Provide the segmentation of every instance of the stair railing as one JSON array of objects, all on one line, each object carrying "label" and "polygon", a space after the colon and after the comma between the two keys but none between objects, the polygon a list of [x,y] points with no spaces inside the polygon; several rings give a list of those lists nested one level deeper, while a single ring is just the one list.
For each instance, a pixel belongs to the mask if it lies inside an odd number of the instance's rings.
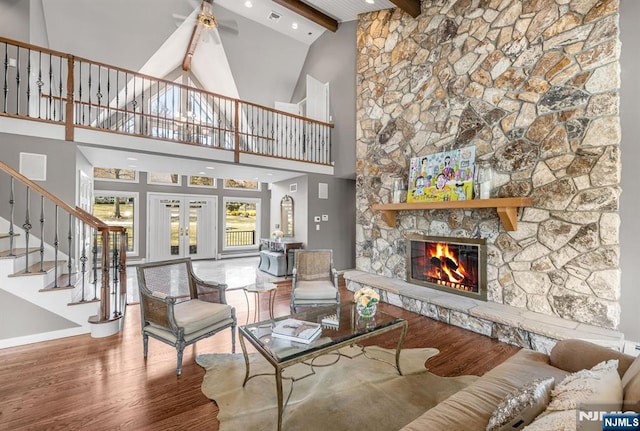
[{"label": "stair railing", "polygon": [[65,138],[72,142],[77,128],[146,137],[233,152],[234,163],[239,163],[241,154],[258,155],[331,166],[331,124],[206,91],[200,89],[64,53],[0,37],[0,55],[4,60],[0,76],[0,115],[55,123],[65,125]]},{"label": "stair railing", "polygon": [[[25,263],[24,273],[44,273],[51,269],[49,265],[53,265],[54,277],[53,286],[44,289],[74,288],[74,282],[79,282],[81,290],[79,303],[98,299],[98,289],[100,303],[99,314],[88,319],[92,323],[100,323],[120,318],[124,313],[126,302],[126,229],[120,226],[110,226],[79,207],[73,207],[0,160],[0,170],[9,176],[9,245],[8,256],[24,255]],[[16,233],[18,204],[17,182],[24,188],[25,202],[20,204],[24,212],[24,220],[22,227],[24,234],[24,248],[18,249],[16,245]],[[31,217],[33,205],[39,206],[40,237],[38,247],[29,247],[33,228]],[[62,263],[60,255],[64,250],[67,256],[65,287],[59,284],[59,267]],[[54,220],[53,232],[48,236],[46,228],[47,214],[52,212]],[[49,253],[54,259],[49,264],[46,260],[47,251],[45,245],[47,237],[51,239],[53,250]],[[60,228],[66,228],[66,249],[61,251]],[[34,264],[28,263],[32,252],[39,252],[39,261]],[[87,299],[87,284],[94,284],[93,299]],[[97,240],[99,234],[102,240],[102,249],[101,258],[99,262]],[[89,258],[87,242],[93,240],[91,251],[93,256]],[[101,266],[101,279],[97,277],[98,266]],[[77,267],[78,274],[74,281],[73,273]],[[66,213],[68,217],[60,217],[60,211]],[[63,227],[63,219],[67,219],[67,224]],[[31,196],[35,193],[39,195],[37,199]],[[79,246],[74,247],[79,240]]]}]

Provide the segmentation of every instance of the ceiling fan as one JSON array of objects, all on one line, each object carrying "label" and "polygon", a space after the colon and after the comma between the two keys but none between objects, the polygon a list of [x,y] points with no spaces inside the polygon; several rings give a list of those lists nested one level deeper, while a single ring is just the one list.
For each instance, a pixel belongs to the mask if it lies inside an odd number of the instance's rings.
[{"label": "ceiling fan", "polygon": [[[200,10],[194,21],[194,28],[183,60],[182,67],[184,71],[189,71],[191,67],[191,62],[199,42],[203,37],[203,33],[205,38],[211,35],[215,43],[220,43],[219,39],[215,33],[210,31],[216,28],[226,31],[234,35],[238,35],[237,24],[235,21],[229,23],[219,22],[213,14],[213,0],[203,0],[199,2],[196,0],[188,0],[192,5]],[[174,18],[186,21],[187,17],[175,14],[173,14]]]}]

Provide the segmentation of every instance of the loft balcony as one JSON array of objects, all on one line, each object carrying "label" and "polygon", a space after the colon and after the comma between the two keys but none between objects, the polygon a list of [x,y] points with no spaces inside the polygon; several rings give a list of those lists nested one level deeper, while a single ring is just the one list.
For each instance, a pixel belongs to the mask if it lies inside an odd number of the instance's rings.
[{"label": "loft balcony", "polygon": [[[195,87],[145,75],[132,71],[9,39],[0,37],[0,54],[2,58],[0,81],[0,123],[4,132],[68,140],[91,149],[123,150],[164,156],[168,155],[233,164],[261,166],[293,171],[333,174],[333,163],[331,153],[331,132],[333,125],[248,102],[205,91]],[[38,121],[42,126],[36,128],[22,120]]]}]

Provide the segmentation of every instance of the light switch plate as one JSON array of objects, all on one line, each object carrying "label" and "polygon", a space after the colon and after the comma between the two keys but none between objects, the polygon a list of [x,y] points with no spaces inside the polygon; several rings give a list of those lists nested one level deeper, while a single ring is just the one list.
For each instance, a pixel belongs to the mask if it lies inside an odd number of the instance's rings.
[{"label": "light switch plate", "polygon": [[329,216],[327,214],[323,214],[322,217],[322,221],[327,221],[329,220]]},{"label": "light switch plate", "polygon": [[321,217],[319,216],[314,216],[314,222],[318,223],[319,222],[321,221]]}]

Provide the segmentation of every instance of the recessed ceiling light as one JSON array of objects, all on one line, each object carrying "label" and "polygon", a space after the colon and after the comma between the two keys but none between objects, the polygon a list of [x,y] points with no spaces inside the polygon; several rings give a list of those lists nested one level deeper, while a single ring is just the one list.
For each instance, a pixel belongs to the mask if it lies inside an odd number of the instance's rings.
[{"label": "recessed ceiling light", "polygon": [[274,174],[271,173],[269,173],[265,175],[269,176],[272,176]]},{"label": "recessed ceiling light", "polygon": [[199,175],[204,175],[207,173],[203,172],[199,172]]},{"label": "recessed ceiling light", "polygon": [[135,168],[138,166],[134,165],[128,165],[129,168]]},{"label": "recessed ceiling light", "polygon": [[138,159],[134,157],[127,157],[127,160],[132,161],[137,161]]},{"label": "recessed ceiling light", "polygon": [[375,2],[375,0],[366,0],[366,3],[370,4],[374,4]]},{"label": "recessed ceiling light", "polygon": [[244,2],[245,7],[250,8],[254,7],[253,6],[252,2],[247,0],[247,1]]},{"label": "recessed ceiling light", "polygon": [[209,170],[213,170],[216,168],[211,166],[206,166],[205,168]]},{"label": "recessed ceiling light", "polygon": [[291,26],[294,30],[298,29],[298,23],[294,22],[293,22]]}]

